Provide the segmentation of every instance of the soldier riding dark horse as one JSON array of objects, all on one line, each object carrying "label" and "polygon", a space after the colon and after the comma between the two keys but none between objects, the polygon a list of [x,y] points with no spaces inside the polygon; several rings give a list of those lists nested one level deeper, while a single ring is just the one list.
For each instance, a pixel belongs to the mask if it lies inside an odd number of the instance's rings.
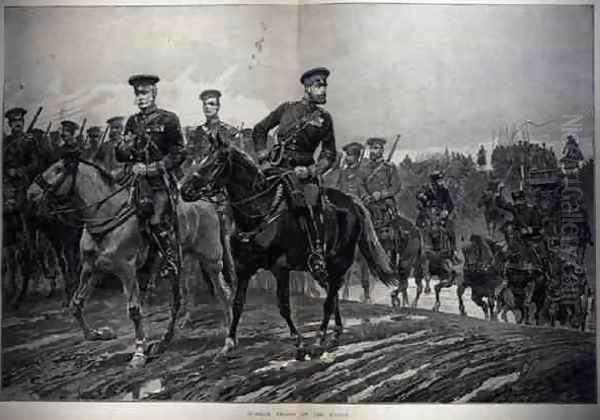
[{"label": "soldier riding dark horse", "polygon": [[[300,81],[305,85],[305,96],[301,101],[284,103],[258,124],[253,131],[255,144],[261,160],[269,158],[271,166],[263,170],[244,152],[217,137],[208,158],[201,163],[194,174],[187,176],[180,188],[184,201],[194,201],[213,190],[225,187],[231,202],[236,229],[232,239],[238,282],[233,307],[233,318],[228,339],[221,353],[227,353],[235,348],[237,341],[237,327],[242,313],[250,277],[260,268],[271,270],[277,281],[277,292],[280,311],[297,343],[300,354],[304,341],[292,321],[289,297],[289,271],[310,271],[327,292],[320,332],[320,344],[325,344],[330,317],[335,314],[335,342],[343,331],[338,298],[338,292],[343,284],[345,274],[353,261],[357,244],[368,262],[370,268],[385,285],[393,284],[394,277],[384,250],[377,239],[368,211],[358,198],[347,195],[334,188],[321,189],[318,178],[330,167],[336,156],[332,117],[318,105],[325,104],[328,70],[321,67],[304,73]],[[278,143],[270,153],[265,150],[267,132],[279,125]],[[313,154],[320,143],[323,150],[314,169]]]},{"label": "soldier riding dark horse", "polygon": [[[323,244],[322,212],[323,203],[320,194],[320,178],[334,162],[337,156],[332,117],[320,106],[326,103],[327,79],[330,73],[328,69],[320,67],[305,72],[300,79],[305,89],[304,97],[300,101],[284,103],[254,126],[253,139],[260,163],[270,158],[270,173],[286,173],[286,181],[291,207],[297,214],[308,239],[311,251],[307,261],[308,270],[318,282],[324,286],[326,273]],[[271,151],[266,150],[268,132],[278,126],[277,143]],[[321,152],[315,165],[313,154],[320,144]]]},{"label": "soldier riding dark horse", "polygon": [[440,276],[440,282],[435,286],[436,300],[433,310],[438,310],[440,306],[439,294],[442,288],[449,287],[455,284],[457,273],[453,266],[460,263],[456,253],[456,242],[453,222],[450,218],[454,207],[449,191],[443,183],[443,174],[439,171],[434,171],[430,176],[431,183],[422,187],[417,193],[417,199],[418,213],[416,223],[423,233],[424,249],[422,253],[422,263],[428,267],[427,272],[431,275],[436,275]]}]

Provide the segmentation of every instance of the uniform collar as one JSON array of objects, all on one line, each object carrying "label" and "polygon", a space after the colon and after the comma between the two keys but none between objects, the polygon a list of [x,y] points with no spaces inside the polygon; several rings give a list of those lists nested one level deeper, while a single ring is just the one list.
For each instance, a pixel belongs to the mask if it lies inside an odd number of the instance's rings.
[{"label": "uniform collar", "polygon": [[158,110],[156,104],[153,104],[153,105],[149,107],[144,110],[140,110],[140,114],[143,116],[148,116],[152,114]]},{"label": "uniform collar", "polygon": [[318,109],[318,105],[316,103],[312,102],[311,103],[307,97],[303,97],[300,102],[311,110],[314,110]]},{"label": "uniform collar", "polygon": [[212,127],[220,124],[221,122],[219,117],[217,115],[217,117],[210,120],[208,120],[203,124],[208,127]]}]

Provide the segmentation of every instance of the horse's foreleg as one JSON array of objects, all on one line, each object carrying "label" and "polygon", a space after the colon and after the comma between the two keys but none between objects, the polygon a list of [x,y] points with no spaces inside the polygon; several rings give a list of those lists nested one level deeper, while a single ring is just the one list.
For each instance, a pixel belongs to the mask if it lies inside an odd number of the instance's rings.
[{"label": "horse's foreleg", "polygon": [[334,345],[338,344],[342,334],[343,334],[343,324],[341,315],[340,310],[340,303],[338,297],[336,293],[335,302],[335,308],[334,313],[336,326],[334,338]]},{"label": "horse's foreleg", "polygon": [[256,269],[246,268],[237,272],[237,276],[238,282],[236,286],[236,293],[233,302],[231,323],[229,329],[229,333],[225,341],[225,343],[219,355],[223,355],[233,350],[237,345],[237,328],[243,312],[250,277],[255,273]]},{"label": "horse's foreleg", "polygon": [[358,263],[359,267],[360,279],[363,291],[363,303],[371,303],[370,288],[370,271],[367,262],[360,252],[358,252]]},{"label": "horse's foreleg", "polygon": [[319,337],[319,342],[322,347],[325,344],[327,336],[327,330],[330,319],[335,309],[335,298],[337,294],[337,289],[331,285],[328,290],[327,296],[323,306],[324,312],[322,322],[320,326]]},{"label": "horse's foreleg", "polygon": [[289,268],[278,263],[273,266],[271,270],[277,282],[277,294],[279,310],[281,315],[287,323],[291,337],[297,340],[299,345],[303,339],[297,330],[295,325],[291,318],[290,297],[290,272]]},{"label": "horse's foreleg", "polygon": [[411,310],[416,310],[418,305],[419,298],[423,292],[423,272],[422,263],[418,261],[418,265],[415,265],[414,273],[414,277],[416,286],[416,292],[415,297],[411,305]]},{"label": "horse's foreleg", "polygon": [[83,314],[84,307],[96,286],[99,277],[93,271],[93,266],[90,262],[86,262],[82,269],[78,288],[74,293],[71,300],[70,305],[71,312],[78,322],[83,332],[85,339],[93,341],[100,340],[107,340],[115,338],[116,334],[108,327],[98,329],[94,329],[90,327]]}]

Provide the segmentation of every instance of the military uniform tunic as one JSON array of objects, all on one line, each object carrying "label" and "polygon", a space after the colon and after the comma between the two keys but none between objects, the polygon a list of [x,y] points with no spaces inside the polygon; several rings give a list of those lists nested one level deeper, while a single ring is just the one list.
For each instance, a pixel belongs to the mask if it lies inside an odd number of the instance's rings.
[{"label": "military uniform tunic", "polygon": [[[116,157],[119,162],[142,163],[149,165],[161,162],[168,173],[173,173],[179,166],[185,158],[183,151],[184,147],[183,137],[178,117],[174,113],[157,108],[147,113],[138,113],[130,117],[127,121],[125,129],[125,135],[132,134],[136,136],[133,144],[121,143],[116,150]],[[159,188],[163,186],[160,174],[150,174],[147,176],[153,187]]]},{"label": "military uniform tunic", "polygon": [[220,139],[230,144],[232,143],[237,146],[240,144],[236,143],[239,137],[239,130],[232,126],[220,120],[206,122],[195,129],[189,140],[186,150],[187,157],[192,161],[199,161],[206,156],[211,145],[211,138],[216,138],[218,133]]},{"label": "military uniform tunic", "polygon": [[397,209],[396,196],[400,191],[401,186],[398,171],[395,165],[382,159],[378,160],[366,159],[361,165],[361,169],[363,176],[363,183],[365,191],[368,196],[372,196],[376,192],[380,192],[381,198],[377,201],[371,201],[364,195],[361,197],[367,201],[367,205],[373,217],[376,228],[384,234],[392,232],[382,232],[385,228],[397,214]]},{"label": "military uniform tunic", "polygon": [[[34,141],[27,139],[24,134],[12,134],[5,137],[3,149],[3,181],[9,184],[15,196],[11,198],[11,206],[15,206],[14,210],[20,209],[25,199],[26,191],[31,180],[35,174],[37,167],[36,150]],[[16,174],[12,175],[8,175],[9,169],[15,170]]]},{"label": "military uniform tunic", "polygon": [[[157,225],[162,222],[162,217],[169,204],[169,193],[176,193],[175,173],[179,166],[185,158],[183,151],[184,147],[183,138],[179,121],[177,114],[161,109],[155,108],[149,112],[135,114],[128,119],[125,129],[125,135],[133,134],[135,137],[133,142],[123,142],[116,148],[116,157],[119,162],[142,163],[149,166],[148,174],[140,179],[137,187],[142,189],[145,182],[152,191],[151,196],[153,210],[152,217],[150,221],[151,225]],[[161,171],[158,167],[159,162],[167,173],[169,185],[166,185]],[[143,200],[147,200],[150,195],[147,191],[142,191]]]},{"label": "military uniform tunic", "polygon": [[[336,159],[336,145],[332,118],[328,112],[319,106],[313,105],[304,100],[300,101],[283,103],[254,127],[253,134],[253,139],[256,150],[261,151],[265,149],[267,144],[267,133],[273,128],[278,126],[278,142],[283,144],[283,157],[277,166],[284,167],[309,166],[315,163],[314,152],[321,143],[321,152],[318,161],[326,160],[329,167]],[[327,168],[320,166],[320,170],[323,171]]]},{"label": "military uniform tunic", "polygon": [[336,187],[345,193],[354,195],[360,198],[364,197],[367,193],[364,184],[363,173],[359,164],[340,169],[338,181]]}]

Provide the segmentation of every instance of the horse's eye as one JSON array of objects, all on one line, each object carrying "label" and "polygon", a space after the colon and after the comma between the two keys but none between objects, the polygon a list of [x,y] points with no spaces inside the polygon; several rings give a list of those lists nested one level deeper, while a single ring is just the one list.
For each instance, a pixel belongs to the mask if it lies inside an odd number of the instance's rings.
[{"label": "horse's eye", "polygon": [[61,168],[58,168],[58,167],[54,169],[54,174],[59,174],[61,172]]}]

